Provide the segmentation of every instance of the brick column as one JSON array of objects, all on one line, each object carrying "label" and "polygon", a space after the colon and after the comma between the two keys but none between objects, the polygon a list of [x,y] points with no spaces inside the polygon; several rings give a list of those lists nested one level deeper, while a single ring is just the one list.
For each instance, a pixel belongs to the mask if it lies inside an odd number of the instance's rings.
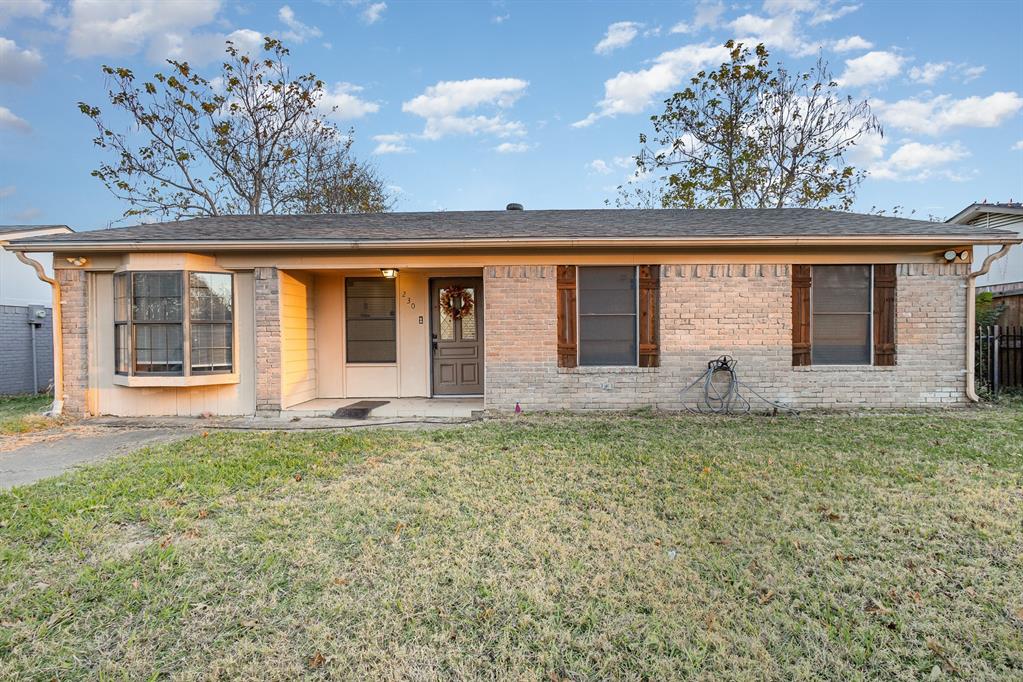
[{"label": "brick column", "polygon": [[87,273],[81,270],[67,269],[57,269],[56,275],[61,291],[61,328],[63,351],[63,396],[56,396],[57,399],[63,399],[63,413],[75,416],[85,416],[87,411],[88,371],[88,296]]},{"label": "brick column", "polygon": [[254,272],[255,292],[255,343],[256,393],[256,414],[260,416],[275,416],[281,411],[281,333],[280,310],[280,282],[278,270],[274,267],[257,267]]}]

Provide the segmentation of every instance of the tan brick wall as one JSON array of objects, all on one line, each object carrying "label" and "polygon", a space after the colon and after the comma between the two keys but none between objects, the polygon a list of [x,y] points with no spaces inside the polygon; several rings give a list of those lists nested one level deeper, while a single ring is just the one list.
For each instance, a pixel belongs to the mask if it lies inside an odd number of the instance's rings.
[{"label": "tan brick wall", "polygon": [[281,408],[281,330],[280,289],[280,277],[277,269],[273,267],[257,267],[254,272],[255,290],[255,322],[256,410],[256,414],[271,415],[279,413]]},{"label": "tan brick wall", "polygon": [[898,364],[894,367],[791,367],[791,274],[790,265],[709,265],[662,266],[661,295],[661,368],[557,368],[556,363],[555,268],[528,266],[491,266],[484,269],[486,298],[486,402],[488,409],[509,410],[519,401],[524,409],[625,409],[648,406],[672,410],[683,409],[681,391],[705,370],[707,362],[725,353],[737,359],[739,378],[767,397],[802,408],[895,407],[959,403],[965,399],[965,265],[907,264],[898,266],[897,319]]},{"label": "tan brick wall", "polygon": [[63,349],[63,410],[67,415],[82,416],[87,413],[88,370],[89,353],[88,347],[88,275],[84,270],[58,269],[55,274],[60,286],[61,298],[61,329]]}]

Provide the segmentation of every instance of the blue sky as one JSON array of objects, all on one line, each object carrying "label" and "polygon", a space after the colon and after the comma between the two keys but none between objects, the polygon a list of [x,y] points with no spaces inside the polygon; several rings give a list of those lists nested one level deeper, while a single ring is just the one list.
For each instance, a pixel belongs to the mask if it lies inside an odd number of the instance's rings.
[{"label": "blue sky", "polygon": [[333,0],[244,3],[227,0],[94,0],[88,1],[0,0],[0,223],[66,223],[81,231],[117,222],[125,208],[89,175],[103,156],[90,142],[96,129],[77,109],[78,100],[102,106],[106,95],[100,64],[127,66],[147,76],[159,69],[162,57],[173,55],[214,71],[226,35],[245,45],[266,34],[282,37],[291,48],[295,71],[311,70],[328,83],[330,103],[340,105],[340,125],[356,127],[356,153],[376,163],[397,194],[397,210],[494,209],[516,200],[530,209],[599,207],[629,175],[639,133],[649,131],[648,116],[698,68],[720,64],[720,45],[730,37],[763,42],[789,69],[806,68],[821,49],[847,94],[870,98],[885,128],[885,137],[863,140],[853,159],[872,174],[859,191],[856,210],[902,205],[920,217],[952,215],[971,201],[1023,200],[1023,2],[881,2],[837,0],[767,0],[763,2],[402,2],[398,0]]}]

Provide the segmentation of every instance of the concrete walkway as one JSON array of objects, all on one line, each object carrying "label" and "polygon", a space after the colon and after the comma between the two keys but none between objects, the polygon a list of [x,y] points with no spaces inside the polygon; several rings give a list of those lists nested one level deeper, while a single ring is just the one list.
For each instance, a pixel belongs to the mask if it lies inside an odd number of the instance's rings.
[{"label": "concrete walkway", "polygon": [[0,490],[27,484],[68,471],[77,466],[101,461],[151,445],[175,441],[208,431],[326,431],[367,428],[419,429],[450,428],[477,420],[452,418],[402,418],[353,420],[349,419],[307,418],[285,415],[277,418],[232,417],[202,419],[178,417],[121,418],[107,417],[83,420],[72,426],[12,437],[13,448],[5,449],[0,437]]},{"label": "concrete walkway", "polygon": [[32,442],[8,451],[0,452],[0,490],[5,490],[17,485],[23,485],[66,472],[77,466],[97,462],[133,451],[149,445],[169,442],[193,435],[191,431],[158,428],[154,429],[99,429],[81,433],[69,432],[66,436]]}]

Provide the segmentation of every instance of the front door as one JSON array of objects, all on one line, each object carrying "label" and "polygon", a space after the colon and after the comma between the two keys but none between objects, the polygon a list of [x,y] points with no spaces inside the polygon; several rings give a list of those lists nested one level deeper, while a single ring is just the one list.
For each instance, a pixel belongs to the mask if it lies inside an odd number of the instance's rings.
[{"label": "front door", "polygon": [[483,393],[483,294],[481,278],[443,278],[431,280],[432,386],[434,395],[470,395]]}]

